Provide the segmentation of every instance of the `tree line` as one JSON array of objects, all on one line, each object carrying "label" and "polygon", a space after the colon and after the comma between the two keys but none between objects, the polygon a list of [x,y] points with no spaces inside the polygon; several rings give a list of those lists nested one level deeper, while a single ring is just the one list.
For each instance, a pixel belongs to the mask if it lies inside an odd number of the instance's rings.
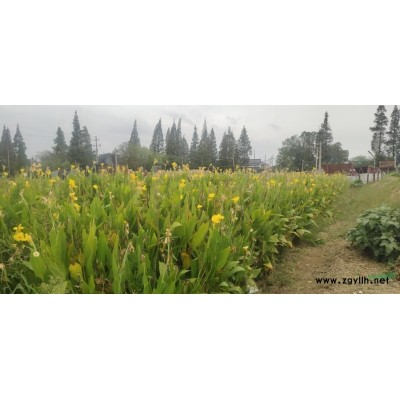
[{"label": "tree line", "polygon": [[223,168],[235,168],[236,165],[243,166],[248,166],[252,149],[245,125],[242,130],[239,139],[236,140],[233,132],[230,127],[224,132],[218,151],[215,133],[213,127],[209,132],[205,119],[200,138],[198,132],[197,127],[195,124],[190,147],[187,142],[181,131],[181,118],[176,126],[174,121],[172,127],[168,128],[164,139],[161,123],[161,118],[155,128],[150,146],[150,149],[153,153],[165,158],[168,163],[187,164],[192,168],[215,166]]},{"label": "tree line", "polygon": [[396,104],[391,113],[389,129],[387,131],[387,128],[389,121],[386,115],[387,110],[384,105],[379,105],[375,114],[374,124],[370,129],[373,134],[371,142],[371,148],[376,162],[378,162],[387,159],[391,159],[397,161],[399,160],[400,150],[400,112]]},{"label": "tree line", "polygon": [[348,161],[349,154],[348,150],[344,150],[340,142],[334,142],[333,138],[333,134],[328,120],[329,116],[326,111],[324,119],[318,131],[304,131],[299,135],[294,135],[284,140],[281,147],[278,151],[276,162],[278,168],[283,169],[287,169],[295,171],[307,171],[317,167],[316,163],[317,159],[321,158],[321,164],[343,163]]},{"label": "tree line", "polygon": [[[132,169],[144,168],[150,170],[155,163],[166,166],[175,163],[179,165],[187,164],[192,168],[209,167],[234,168],[238,165],[246,167],[249,163],[252,147],[245,127],[244,126],[237,141],[230,127],[224,133],[218,151],[215,133],[213,129],[209,131],[205,120],[200,138],[195,125],[190,147],[182,131],[181,124],[181,119],[168,128],[164,139],[161,118],[155,128],[149,148],[141,145],[136,119],[129,140],[120,145],[113,155],[118,157],[118,163],[125,165]],[[44,166],[54,170],[58,168],[68,169],[72,163],[82,167],[91,166],[93,162],[98,161],[94,150],[89,132],[86,126],[81,127],[76,110],[72,124],[73,128],[69,146],[66,141],[64,133],[59,126],[54,139],[54,145],[51,150],[41,152],[32,161],[40,161]],[[26,147],[18,125],[13,141],[9,130],[5,125],[0,143],[0,161],[4,171],[13,174],[28,166],[29,162],[26,152]]]}]

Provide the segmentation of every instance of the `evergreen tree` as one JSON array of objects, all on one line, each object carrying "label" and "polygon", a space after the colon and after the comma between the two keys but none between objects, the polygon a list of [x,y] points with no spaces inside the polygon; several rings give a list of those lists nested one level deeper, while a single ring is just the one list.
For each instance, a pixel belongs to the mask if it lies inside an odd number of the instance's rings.
[{"label": "evergreen tree", "polygon": [[210,158],[211,163],[213,166],[217,166],[218,158],[218,152],[215,134],[213,129],[212,127],[208,140],[209,143],[208,143]]},{"label": "evergreen tree", "polygon": [[[184,146],[182,134],[181,125],[181,118],[180,118],[177,126],[175,138],[175,150],[176,158],[179,160],[176,162],[183,164],[185,156],[183,152],[187,150],[182,147]],[[187,146],[187,141],[186,144]]]},{"label": "evergreen tree", "polygon": [[10,130],[4,126],[2,136],[0,143],[0,165],[7,170],[8,173],[14,173],[14,161],[15,157],[14,148],[11,138]]},{"label": "evergreen tree", "polygon": [[198,151],[199,141],[196,124],[195,126],[193,134],[190,148],[189,157],[190,167],[194,169],[199,168]]},{"label": "evergreen tree", "polygon": [[244,126],[241,132],[241,134],[238,141],[238,164],[241,166],[248,166],[252,149],[248,135],[245,126]]},{"label": "evergreen tree", "polygon": [[17,125],[16,132],[14,138],[13,144],[14,150],[14,164],[15,172],[17,172],[21,169],[26,167],[28,163],[28,159],[26,153],[26,146],[21,133],[20,130],[18,123]]},{"label": "evergreen tree", "polygon": [[60,127],[59,126],[56,133],[56,137],[54,140],[54,144],[53,151],[55,155],[59,157],[61,161],[65,161],[68,155],[68,145],[66,144],[64,132],[62,131]]},{"label": "evergreen tree", "polygon": [[89,134],[88,130],[86,126],[85,125],[82,129],[81,133],[82,139],[82,156],[83,160],[82,165],[83,166],[91,165],[95,157],[91,141],[91,138]]},{"label": "evergreen tree", "polygon": [[94,155],[90,138],[87,128],[85,127],[81,130],[78,116],[76,110],[75,112],[73,122],[73,130],[69,148],[68,153],[68,158],[71,163],[75,163],[82,167],[84,167],[91,164],[94,158]]},{"label": "evergreen tree", "polygon": [[228,133],[224,132],[224,134],[220,145],[219,158],[219,166],[222,168],[230,168],[235,169],[238,159],[238,150],[236,141],[233,133],[230,127],[228,129]]},{"label": "evergreen tree", "polygon": [[198,158],[199,166],[203,166],[208,167],[211,163],[211,156],[209,153],[209,146],[208,131],[206,121],[205,119],[203,126],[202,135],[199,143],[198,150]]},{"label": "evergreen tree", "polygon": [[131,133],[131,138],[130,136],[129,144],[140,147],[141,146],[138,132],[137,127],[137,123],[135,119],[133,129]]},{"label": "evergreen tree", "polygon": [[181,163],[184,164],[188,164],[189,162],[189,147],[185,137],[183,136],[181,140],[180,150],[181,152]]},{"label": "evergreen tree", "polygon": [[369,129],[373,132],[373,137],[371,143],[371,148],[375,155],[375,158],[377,162],[383,159],[383,153],[382,148],[385,141],[386,127],[388,124],[388,120],[385,114],[386,113],[386,109],[384,105],[379,105],[375,114],[375,125]]},{"label": "evergreen tree", "polygon": [[388,156],[394,159],[396,158],[400,150],[400,112],[396,104],[391,114],[391,119],[389,129],[387,133],[387,140],[385,141],[385,145]]},{"label": "evergreen tree", "polygon": [[177,145],[176,147],[177,139],[177,130],[175,121],[174,119],[171,129],[168,129],[165,142],[165,152],[168,159],[170,163],[178,161],[177,160]]},{"label": "evergreen tree", "polygon": [[321,143],[322,160],[322,164],[328,162],[330,158],[329,151],[329,147],[332,143],[333,141],[333,137],[331,129],[328,120],[328,114],[329,113],[325,112],[324,121],[321,125],[321,127],[316,136],[316,145],[319,149]]},{"label": "evergreen tree", "polygon": [[68,152],[68,157],[70,162],[73,163],[79,163],[81,148],[81,132],[79,120],[77,113],[77,111],[76,110],[74,115],[73,122],[73,129]]},{"label": "evergreen tree", "polygon": [[153,153],[160,154],[164,152],[164,142],[161,123],[161,117],[155,128],[150,146],[150,149]]}]

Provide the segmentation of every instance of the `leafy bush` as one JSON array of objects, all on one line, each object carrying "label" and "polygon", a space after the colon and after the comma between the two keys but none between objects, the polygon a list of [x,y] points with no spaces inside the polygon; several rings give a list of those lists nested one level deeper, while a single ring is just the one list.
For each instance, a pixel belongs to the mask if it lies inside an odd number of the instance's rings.
[{"label": "leafy bush", "polygon": [[384,206],[376,209],[368,210],[357,219],[357,225],[348,232],[347,237],[352,243],[373,256],[376,260],[387,262],[392,262],[398,259],[400,255],[400,209],[395,209]]},{"label": "leafy bush", "polygon": [[361,179],[357,179],[353,181],[350,186],[353,187],[360,187],[364,185],[363,181]]}]

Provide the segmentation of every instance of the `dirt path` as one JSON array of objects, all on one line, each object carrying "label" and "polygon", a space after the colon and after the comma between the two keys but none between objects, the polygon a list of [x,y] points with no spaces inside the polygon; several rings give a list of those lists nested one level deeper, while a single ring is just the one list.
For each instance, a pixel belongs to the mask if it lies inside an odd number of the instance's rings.
[{"label": "dirt path", "polygon": [[[351,193],[350,199],[341,211],[335,221],[327,226],[319,233],[318,238],[322,240],[324,244],[311,245],[303,244],[286,252],[277,266],[265,282],[261,286],[261,293],[307,293],[311,294],[322,293],[330,294],[339,293],[393,293],[400,294],[400,281],[393,279],[393,273],[387,265],[376,262],[365,256],[357,249],[351,247],[345,237],[347,230],[355,224],[357,216],[365,209],[381,205],[380,199],[386,195],[382,192],[368,203],[364,200],[371,190],[392,192],[397,189],[398,181],[388,181],[389,183],[376,183],[374,188],[361,188],[365,193],[359,192]],[[380,284],[372,283],[355,283],[355,278],[365,277],[373,281],[374,278],[385,278],[385,283]],[[337,283],[317,283],[316,278],[337,278]],[[396,196],[393,200],[395,204],[399,200]],[[385,276],[389,276],[389,282],[386,281]],[[345,281],[342,278],[353,278]]]}]

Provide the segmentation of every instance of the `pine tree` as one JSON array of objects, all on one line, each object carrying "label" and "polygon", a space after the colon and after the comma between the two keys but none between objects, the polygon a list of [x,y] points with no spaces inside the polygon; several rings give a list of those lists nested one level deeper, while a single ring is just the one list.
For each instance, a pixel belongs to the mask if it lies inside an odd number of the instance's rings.
[{"label": "pine tree", "polygon": [[14,150],[14,167],[16,172],[20,170],[21,169],[26,167],[28,163],[28,159],[26,153],[26,146],[21,133],[20,130],[18,123],[17,125],[16,132],[14,138],[13,144]]},{"label": "pine tree", "polygon": [[388,120],[385,114],[386,113],[386,109],[384,105],[379,105],[375,114],[375,125],[369,129],[373,132],[373,137],[371,143],[371,148],[375,155],[375,160],[379,162],[379,161],[383,159],[383,153],[382,148],[385,141],[386,127],[388,124]]},{"label": "pine tree", "polygon": [[76,110],[74,115],[73,122],[73,129],[68,152],[68,157],[70,162],[73,163],[79,163],[80,156],[81,140],[81,132],[79,120],[77,113],[77,111]]},{"label": "pine tree", "polygon": [[324,163],[328,162],[330,158],[329,151],[329,146],[332,144],[333,140],[333,136],[328,120],[328,114],[329,113],[325,112],[324,121],[321,125],[321,127],[316,136],[316,146],[319,148],[321,144],[322,162]]},{"label": "pine tree", "polygon": [[228,129],[228,133],[224,132],[224,134],[220,145],[219,158],[219,166],[223,168],[230,168],[235,169],[238,159],[238,150],[236,141],[233,133],[230,127]]},{"label": "pine tree", "polygon": [[158,123],[155,128],[150,146],[150,149],[153,153],[160,154],[164,152],[164,142],[161,123],[161,117]]},{"label": "pine tree", "polygon": [[177,130],[175,121],[174,119],[171,129],[168,129],[165,142],[165,152],[168,159],[170,163],[178,161],[177,160],[177,150],[176,146],[177,140]]},{"label": "pine tree", "polygon": [[94,155],[90,138],[87,128],[85,127],[81,130],[78,116],[76,110],[75,112],[73,122],[73,130],[68,152],[68,157],[70,162],[78,164],[79,166],[84,167],[91,164],[94,158]]},{"label": "pine tree", "polygon": [[[186,149],[183,149],[184,144],[183,141],[181,126],[181,118],[180,118],[177,126],[175,138],[175,151],[176,157],[178,161],[177,162],[181,164],[185,163],[184,161],[185,155],[183,154]],[[187,141],[186,144],[187,146]]]},{"label": "pine tree", "polygon": [[54,144],[53,151],[56,156],[62,161],[65,161],[67,157],[68,153],[68,145],[66,144],[64,132],[62,131],[60,127],[59,126],[56,133],[56,137],[54,140]]},{"label": "pine tree", "polygon": [[181,152],[181,163],[184,164],[188,164],[189,162],[189,147],[185,137],[183,136],[181,140],[181,146],[180,144]]},{"label": "pine tree", "polygon": [[400,112],[396,104],[391,114],[391,119],[389,129],[387,133],[387,139],[385,142],[385,146],[388,156],[394,159],[396,159],[400,149]]},{"label": "pine tree", "polygon": [[202,135],[199,143],[198,150],[198,158],[199,166],[203,166],[208,167],[211,163],[211,156],[209,153],[209,146],[208,131],[206,121],[205,119],[203,126]]},{"label": "pine tree", "polygon": [[217,166],[218,158],[218,152],[215,134],[213,129],[212,127],[208,140],[208,144],[211,164],[214,166]]},{"label": "pine tree", "polygon": [[190,166],[193,170],[199,167],[198,153],[199,140],[196,125],[195,125],[193,134],[190,148],[189,157]]},{"label": "pine tree", "polygon": [[2,136],[0,143],[0,164],[7,172],[12,174],[14,171],[14,161],[15,157],[14,148],[11,138],[10,130],[4,126]]},{"label": "pine tree", "polygon": [[131,138],[130,136],[129,144],[140,147],[141,146],[138,132],[137,127],[137,123],[135,119],[133,129],[131,133]]},{"label": "pine tree", "polygon": [[241,166],[248,166],[249,164],[250,156],[252,149],[248,135],[245,126],[244,126],[241,132],[241,134],[238,141],[238,164]]},{"label": "pine tree", "polygon": [[91,138],[89,134],[88,130],[86,126],[85,125],[82,129],[81,133],[82,141],[82,166],[87,166],[91,165],[95,157],[91,141]]}]

